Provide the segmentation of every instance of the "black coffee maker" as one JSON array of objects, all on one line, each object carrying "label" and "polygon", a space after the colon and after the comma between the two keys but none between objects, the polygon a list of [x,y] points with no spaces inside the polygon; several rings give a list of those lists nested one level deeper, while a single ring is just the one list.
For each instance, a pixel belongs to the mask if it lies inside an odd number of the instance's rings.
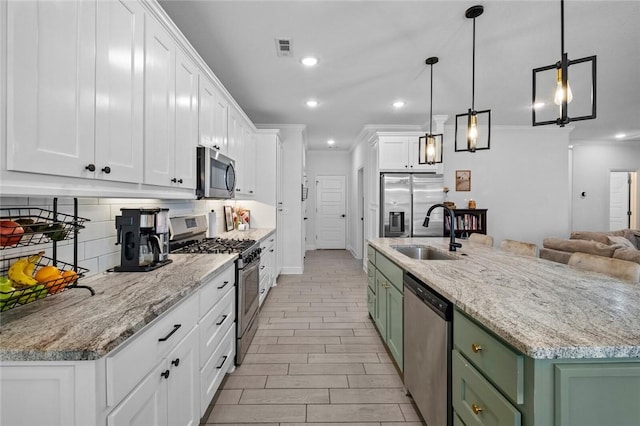
[{"label": "black coffee maker", "polygon": [[121,264],[112,269],[117,272],[143,272],[153,270],[172,262],[168,257],[169,249],[169,222],[168,209],[155,208],[151,209],[133,209],[121,208],[122,216],[116,216],[115,224],[117,231],[117,238],[116,245],[121,245]]}]

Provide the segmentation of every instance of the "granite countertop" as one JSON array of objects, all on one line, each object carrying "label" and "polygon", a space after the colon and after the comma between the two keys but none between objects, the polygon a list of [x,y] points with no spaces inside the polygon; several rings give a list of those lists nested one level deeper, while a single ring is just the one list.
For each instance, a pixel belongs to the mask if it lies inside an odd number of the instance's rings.
[{"label": "granite countertop", "polygon": [[1,313],[0,324],[0,361],[61,361],[94,360],[104,356],[157,317],[197,290],[201,283],[208,281],[225,267],[233,264],[238,255],[232,254],[209,254],[181,255],[168,255],[174,262],[150,272],[128,273],[107,272],[81,280],[80,284],[90,286],[96,291],[92,297],[87,289],[74,289]]},{"label": "granite countertop", "polygon": [[235,231],[222,232],[217,236],[221,238],[242,239],[251,239],[261,241],[265,238],[270,234],[275,231],[275,228],[255,228],[244,231],[234,230]]},{"label": "granite countertop", "polygon": [[538,359],[573,358],[640,358],[640,284],[612,278],[602,274],[579,270],[566,265],[537,258],[515,255],[493,248],[459,240],[464,246],[455,253],[459,260],[422,261],[409,258],[392,249],[390,245],[407,244],[426,244],[448,252],[448,238],[381,238],[368,241],[371,245],[403,269],[411,273],[455,304],[460,309],[527,356]]}]

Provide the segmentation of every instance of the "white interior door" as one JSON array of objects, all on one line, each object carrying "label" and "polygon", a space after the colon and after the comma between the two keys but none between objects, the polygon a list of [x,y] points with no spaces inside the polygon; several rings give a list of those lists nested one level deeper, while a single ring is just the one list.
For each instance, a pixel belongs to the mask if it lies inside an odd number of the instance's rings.
[{"label": "white interior door", "polygon": [[346,180],[344,175],[341,176],[318,176],[316,180],[316,247],[319,249],[346,249]]},{"label": "white interior door", "polygon": [[610,172],[610,214],[609,212],[610,221],[609,230],[617,230],[627,228],[629,228],[630,196],[629,186],[630,184],[629,172]]}]

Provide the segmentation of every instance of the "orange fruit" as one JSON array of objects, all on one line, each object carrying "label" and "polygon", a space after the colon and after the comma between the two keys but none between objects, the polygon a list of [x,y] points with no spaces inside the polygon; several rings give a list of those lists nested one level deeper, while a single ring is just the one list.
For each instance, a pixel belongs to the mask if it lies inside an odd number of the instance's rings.
[{"label": "orange fruit", "polygon": [[68,271],[65,271],[61,274],[63,279],[66,284],[70,284],[75,282],[78,278],[77,274],[75,271],[71,270],[66,270]]},{"label": "orange fruit", "polygon": [[50,266],[45,266],[40,268],[35,275],[34,278],[41,284],[55,279],[60,277],[61,274],[59,269],[52,265],[48,265]]}]

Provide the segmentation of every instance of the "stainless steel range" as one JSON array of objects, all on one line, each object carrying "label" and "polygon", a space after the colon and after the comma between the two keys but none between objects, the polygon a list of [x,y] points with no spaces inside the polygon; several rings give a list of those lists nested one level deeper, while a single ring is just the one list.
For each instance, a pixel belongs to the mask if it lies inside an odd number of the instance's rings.
[{"label": "stainless steel range", "polygon": [[170,218],[171,234],[170,253],[175,254],[201,254],[238,253],[238,258],[236,262],[236,277],[237,291],[236,295],[237,329],[236,364],[241,364],[257,329],[257,319],[259,307],[259,280],[260,244],[256,240],[244,239],[205,238],[207,227],[207,223],[205,215],[187,216]]}]

